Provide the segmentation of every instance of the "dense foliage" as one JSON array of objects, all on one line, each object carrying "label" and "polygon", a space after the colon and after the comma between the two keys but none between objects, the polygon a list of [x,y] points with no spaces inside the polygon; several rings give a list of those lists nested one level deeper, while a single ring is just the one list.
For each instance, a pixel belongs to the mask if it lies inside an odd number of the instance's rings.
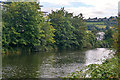
[{"label": "dense foliage", "polygon": [[65,13],[63,9],[55,12],[53,10],[52,14],[49,15],[50,19],[50,23],[51,22],[53,27],[56,29],[55,35],[54,39],[55,37],[56,45],[60,48],[61,48],[65,49],[70,48],[77,43],[74,43],[76,39],[76,38],[73,31],[76,29],[71,25],[71,24],[69,20],[65,17]]},{"label": "dense foliage", "polygon": [[14,2],[7,4],[3,5],[3,16],[2,14],[3,20],[3,27],[2,40],[4,52],[15,48],[25,48],[27,47],[35,51],[45,51],[55,49],[76,49],[80,49],[85,47],[90,48],[94,47],[96,40],[95,36],[91,32],[87,31],[87,28],[82,14],[76,15],[78,16],[73,16],[73,13],[69,13],[62,8],[61,9],[56,11],[52,11],[52,13],[45,17],[41,11],[40,10],[39,4],[35,2]]},{"label": "dense foliage", "polygon": [[[80,49],[87,46],[88,45],[93,46],[94,40],[95,40],[95,36],[93,36],[93,34],[89,32],[90,33],[86,33],[88,32],[87,30],[87,26],[86,28],[85,22],[83,18],[82,14],[76,15],[78,16],[73,16],[73,13],[68,13],[68,12],[63,9],[65,8],[61,8],[61,9],[56,11],[52,11],[52,12],[50,15],[49,13],[50,21],[51,22],[53,27],[56,29],[55,35],[54,39],[55,38],[56,43],[55,43],[58,47],[60,49]],[[86,43],[87,41],[87,45]]]},{"label": "dense foliage", "polygon": [[105,36],[104,34],[105,38],[104,39],[107,45],[109,45],[109,47],[112,47],[113,43],[113,33],[114,33],[113,29],[109,29],[105,32]]},{"label": "dense foliage", "polygon": [[115,58],[104,60],[106,61],[101,64],[91,64],[83,68],[79,71],[73,72],[69,75],[68,74],[67,78],[103,78],[103,79],[107,78],[105,79],[110,78],[118,78],[118,75],[119,71],[118,73],[119,66],[118,61],[118,57],[113,57]]},{"label": "dense foliage", "polygon": [[2,14],[3,20],[3,30],[2,34],[3,49],[9,49],[15,47],[28,47],[30,48],[38,45],[45,46],[55,42],[53,38],[54,34],[53,34],[55,29],[50,25],[51,23],[47,21],[46,22],[46,17],[45,19],[40,11],[37,11],[40,9],[38,4],[35,2],[11,2],[13,3],[3,5],[3,16]]},{"label": "dense foliage", "polygon": [[13,49],[17,47],[20,48],[26,48],[26,47],[31,49],[31,47],[33,51],[46,51],[56,49],[66,49],[64,50],[71,49],[76,49],[89,48],[102,47],[106,46],[106,42],[110,39],[112,35],[107,37],[111,32],[108,30],[106,33],[105,41],[97,41],[96,37],[96,33],[99,31],[94,28],[90,31],[87,29],[86,24],[86,23],[82,14],[80,14],[76,16],[73,15],[73,13],[69,13],[63,8],[59,9],[61,10],[52,11],[52,13],[47,16],[43,16],[43,14],[40,10],[39,4],[35,2],[28,2],[30,3],[24,2],[14,2],[7,4],[3,5],[3,32],[2,39],[3,47],[4,51],[8,51],[9,49]]}]

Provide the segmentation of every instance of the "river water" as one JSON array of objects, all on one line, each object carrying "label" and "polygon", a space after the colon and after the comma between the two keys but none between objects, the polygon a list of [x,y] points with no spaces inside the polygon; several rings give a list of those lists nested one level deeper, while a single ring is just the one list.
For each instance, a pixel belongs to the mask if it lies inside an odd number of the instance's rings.
[{"label": "river water", "polygon": [[3,55],[2,62],[3,69],[2,67],[3,78],[50,78],[63,77],[67,75],[72,72],[73,72],[77,69],[81,68],[89,64],[100,64],[102,63],[101,60],[107,58],[105,57],[110,57],[109,53],[112,51],[105,48],[97,48],[95,49],[90,50],[76,51],[71,51],[53,52],[49,52],[43,53],[39,52],[30,54],[26,53],[21,54],[17,55]]}]

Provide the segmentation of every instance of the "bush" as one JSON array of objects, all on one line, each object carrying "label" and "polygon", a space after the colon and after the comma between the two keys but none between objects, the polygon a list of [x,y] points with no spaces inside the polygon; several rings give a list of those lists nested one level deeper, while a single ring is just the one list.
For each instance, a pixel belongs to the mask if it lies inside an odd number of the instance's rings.
[{"label": "bush", "polygon": [[118,67],[118,57],[116,57],[109,59],[105,60],[102,64],[91,64],[85,67],[79,71],[74,72],[67,76],[66,78],[118,78],[118,70],[119,72]]}]

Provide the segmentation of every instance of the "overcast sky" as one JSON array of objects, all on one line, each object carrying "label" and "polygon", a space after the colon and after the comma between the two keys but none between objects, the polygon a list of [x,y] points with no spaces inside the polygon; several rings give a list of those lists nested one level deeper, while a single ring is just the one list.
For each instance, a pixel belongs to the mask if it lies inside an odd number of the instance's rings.
[{"label": "overcast sky", "polygon": [[85,18],[87,18],[92,17],[90,18],[98,17],[102,18],[104,17],[117,16],[118,12],[118,3],[120,0],[40,0],[40,4],[44,6],[43,8],[42,6],[42,11],[46,11],[50,13],[51,11],[52,10],[61,9],[59,8],[64,7],[66,11],[67,10],[69,12],[75,13],[73,14],[75,15],[79,15],[77,14],[82,13]]}]

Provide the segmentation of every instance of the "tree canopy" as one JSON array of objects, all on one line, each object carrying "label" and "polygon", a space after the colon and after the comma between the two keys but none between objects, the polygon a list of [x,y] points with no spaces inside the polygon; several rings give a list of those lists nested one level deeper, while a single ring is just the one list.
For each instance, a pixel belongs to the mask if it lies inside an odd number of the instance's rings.
[{"label": "tree canopy", "polygon": [[3,34],[2,39],[3,37],[3,48],[5,47],[7,48],[11,46],[14,47],[18,46],[20,47],[24,46],[29,47],[31,47],[39,45],[43,46],[43,41],[46,41],[45,45],[46,44],[54,43],[55,42],[53,38],[54,34],[53,34],[55,29],[50,25],[51,23],[47,21],[46,22],[46,18],[44,18],[42,12],[38,10],[41,8],[39,8],[39,4],[38,4],[35,2],[11,2],[13,3],[3,5]]},{"label": "tree canopy", "polygon": [[51,22],[53,27],[56,29],[55,36],[56,37],[54,37],[56,41],[56,45],[60,48],[66,49],[73,48],[81,48],[83,44],[83,42],[82,44],[83,38],[86,32],[86,29],[84,20],[82,14],[81,14],[77,16],[73,16],[73,13],[68,13],[67,10],[66,12],[64,8],[59,9],[61,10],[52,11],[52,12],[50,15],[49,13],[50,21]]}]

